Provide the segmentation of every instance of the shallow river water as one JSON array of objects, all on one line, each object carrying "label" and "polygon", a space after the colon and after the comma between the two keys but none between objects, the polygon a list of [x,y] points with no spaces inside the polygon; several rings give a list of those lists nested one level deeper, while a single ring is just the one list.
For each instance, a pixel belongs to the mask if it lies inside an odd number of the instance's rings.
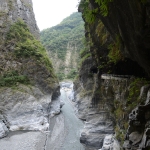
[{"label": "shallow river water", "polygon": [[[62,113],[57,117],[55,119],[55,125],[51,125],[53,131],[47,140],[46,150],[85,150],[84,146],[81,144],[79,139],[80,135],[80,131],[83,127],[83,122],[76,117],[74,113],[74,109],[72,104],[71,103],[68,99],[65,91],[63,90],[61,90],[61,99],[65,104],[62,109]],[[61,125],[60,123],[61,121]],[[55,136],[55,140],[54,138]]]}]

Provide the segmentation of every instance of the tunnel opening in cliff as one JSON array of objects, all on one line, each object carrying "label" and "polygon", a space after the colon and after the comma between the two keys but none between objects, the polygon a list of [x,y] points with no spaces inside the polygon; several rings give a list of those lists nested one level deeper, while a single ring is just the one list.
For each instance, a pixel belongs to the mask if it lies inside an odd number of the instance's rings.
[{"label": "tunnel opening in cliff", "polygon": [[131,60],[132,59],[127,58],[123,61],[120,61],[115,65],[112,67],[112,70],[113,74],[124,75],[128,75],[138,77],[142,78],[141,77],[149,78],[148,77],[148,75],[142,67],[136,62]]},{"label": "tunnel opening in cliff", "polygon": [[92,66],[90,69],[90,73],[97,74],[98,72],[98,68],[96,66]]},{"label": "tunnel opening in cliff", "polygon": [[[141,78],[149,78],[148,74],[137,62],[132,60],[128,58],[124,58],[124,59],[117,62],[118,63],[109,62],[109,59],[107,57],[103,57],[103,61],[100,61],[97,66],[103,66],[105,66],[101,68],[99,67],[98,68],[99,76],[101,76],[103,74],[111,74],[122,75],[126,75],[133,76]],[[99,57],[103,56],[101,55],[103,54],[99,55]],[[91,71],[93,69],[92,67]]]}]

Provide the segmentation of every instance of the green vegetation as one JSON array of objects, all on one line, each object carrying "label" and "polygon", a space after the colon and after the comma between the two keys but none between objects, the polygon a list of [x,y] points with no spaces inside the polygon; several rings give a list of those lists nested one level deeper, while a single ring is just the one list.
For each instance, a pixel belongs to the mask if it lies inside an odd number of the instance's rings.
[{"label": "green vegetation", "polygon": [[13,1],[11,0],[9,0],[8,5],[10,10],[14,9],[13,8]]},{"label": "green vegetation", "polygon": [[51,28],[46,29],[41,32],[41,41],[43,45],[44,45],[47,50],[54,54],[57,53],[59,59],[64,60],[66,55],[67,47],[68,42],[72,43],[72,45],[77,46],[77,50],[79,53],[79,50],[83,47],[82,40],[82,39],[84,35],[84,23],[82,19],[81,14],[76,12],[77,13],[74,13],[65,19],[58,25]]},{"label": "green vegetation", "polygon": [[22,20],[18,20],[16,23],[12,24],[8,33],[7,36],[6,44],[8,45],[10,44],[15,46],[14,49],[14,55],[17,59],[22,57],[27,58],[31,58],[35,59],[37,63],[45,65],[47,68],[51,73],[53,76],[53,70],[52,65],[47,55],[46,51],[40,42],[37,40],[35,38],[30,32],[27,26]]},{"label": "green vegetation", "polygon": [[81,99],[82,98],[85,98],[86,96],[91,95],[93,94],[93,90],[89,90],[87,91],[83,89],[82,89],[79,94],[80,94]]},{"label": "green vegetation", "polygon": [[80,50],[80,57],[79,68],[85,60],[91,56],[91,52],[89,50],[89,44],[86,40],[85,38],[83,44],[84,44],[84,48]]},{"label": "green vegetation", "polygon": [[105,43],[107,40],[109,34],[108,33],[103,23],[102,24],[102,20],[101,22],[99,19],[98,24],[96,28],[96,33],[98,37],[101,44],[101,45],[105,44]]},{"label": "green vegetation", "polygon": [[6,15],[7,13],[3,11],[0,12],[0,17],[2,17]]},{"label": "green vegetation", "polygon": [[113,0],[95,0],[95,2],[99,5],[101,14],[105,17],[106,16],[107,16],[109,11],[108,10],[108,6],[110,2],[113,2]]},{"label": "green vegetation", "polygon": [[115,42],[109,45],[108,50],[109,48],[109,52],[108,56],[110,60],[110,62],[117,63],[119,61],[124,59],[120,49],[121,45],[121,41],[119,36],[116,36],[116,38]]},{"label": "green vegetation", "polygon": [[[68,79],[66,78],[72,79],[75,77],[77,70],[78,69],[72,69],[75,68],[74,63],[78,62],[79,57],[79,53],[82,48],[83,50],[84,44],[83,46],[84,28],[84,23],[83,21],[80,13],[77,12],[70,15],[70,16],[66,18],[59,24],[58,25],[51,28],[46,29],[41,32],[41,41],[47,50],[51,59],[53,63],[53,65],[55,68],[56,66],[58,71],[56,73],[59,80]],[[68,65],[65,64],[67,51],[70,51],[71,57],[70,55],[70,60],[68,60]],[[56,61],[60,62],[60,65],[58,66],[56,65]],[[65,70],[67,67],[68,73],[65,72]]]},{"label": "green vegetation", "polygon": [[[126,91],[128,95],[126,101],[114,100],[114,107],[115,107],[113,111],[115,117],[117,122],[119,122],[120,127],[121,125],[121,130],[119,126],[116,126],[115,131],[117,140],[118,139],[123,145],[123,143],[128,126],[128,117],[127,117],[131,112],[134,108],[135,108],[140,104],[144,104],[147,94],[146,92],[144,96],[143,94],[141,99],[139,96],[140,96],[140,90],[143,85],[145,85],[150,84],[150,81],[147,80],[143,78],[133,78],[129,86],[128,92]],[[120,91],[121,93],[123,89],[124,91],[123,87],[120,87]]]},{"label": "green vegetation", "polygon": [[30,84],[28,77],[23,75],[19,75],[18,71],[10,71],[6,73],[2,76],[0,76],[0,87],[2,87],[6,86],[11,87],[17,85],[17,83],[28,84]]},{"label": "green vegetation", "polygon": [[32,10],[32,5],[25,1],[21,0],[24,5],[29,9]]},{"label": "green vegetation", "polygon": [[77,70],[75,69],[71,69],[67,76],[67,79],[74,79],[75,78],[77,74]]},{"label": "green vegetation", "polygon": [[147,95],[146,94],[144,99],[140,99],[140,98],[139,96],[141,87],[144,85],[150,84],[150,81],[147,80],[143,78],[136,78],[134,79],[133,80],[130,85],[129,94],[127,101],[127,111],[129,112],[137,106],[137,104],[143,104],[145,101]]},{"label": "green vegetation", "polygon": [[[126,130],[121,130],[117,125],[115,128],[116,137],[117,139],[121,144],[122,145],[125,138],[125,136]],[[127,129],[127,128],[126,127],[126,129]]]},{"label": "green vegetation", "polygon": [[140,1],[144,4],[147,3],[147,0],[142,0]]},{"label": "green vegetation", "polygon": [[91,24],[95,21],[96,17],[96,15],[98,12],[98,8],[94,9],[90,9],[89,6],[90,3],[89,0],[84,0],[80,2],[79,8],[83,9],[83,15],[85,19],[86,22],[90,24]]},{"label": "green vegetation", "polygon": [[59,80],[61,81],[65,79],[65,74],[62,72],[60,72],[56,74]]},{"label": "green vegetation", "polygon": [[79,65],[81,66],[84,61],[91,56],[91,53],[86,53],[88,54],[84,55],[85,56],[81,58]]},{"label": "green vegetation", "polygon": [[90,53],[88,50],[88,48],[84,48],[84,49],[80,51],[80,56],[81,58],[86,57],[84,56],[88,54],[86,53]]},{"label": "green vegetation", "polygon": [[108,15],[109,11],[108,6],[110,2],[113,2],[113,0],[95,0],[95,3],[98,4],[98,7],[94,9],[90,7],[90,3],[89,0],[84,0],[80,2],[79,8],[83,9],[83,15],[87,23],[88,22],[90,24],[94,23],[95,20],[97,15],[99,12],[100,11],[102,15],[102,16],[106,17]]}]

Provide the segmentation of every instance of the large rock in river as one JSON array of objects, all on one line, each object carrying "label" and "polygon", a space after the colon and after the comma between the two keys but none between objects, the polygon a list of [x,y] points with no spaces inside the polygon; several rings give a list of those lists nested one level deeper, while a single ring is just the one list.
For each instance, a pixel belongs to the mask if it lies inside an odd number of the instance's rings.
[{"label": "large rock in river", "polygon": [[[48,117],[51,112],[50,106],[52,102],[52,100],[51,102],[52,94],[46,95],[42,92],[36,87],[31,86],[29,87],[23,85],[19,85],[16,89],[8,88],[4,88],[0,90],[0,109],[3,115],[2,121],[0,121],[0,137],[3,137],[7,135],[8,129],[12,131],[19,130],[40,130],[44,131],[48,130],[49,126]],[[59,111],[60,113],[60,108],[61,106],[58,99],[57,100],[57,105],[56,109],[57,113]],[[55,111],[55,107],[53,107],[53,111]]]}]

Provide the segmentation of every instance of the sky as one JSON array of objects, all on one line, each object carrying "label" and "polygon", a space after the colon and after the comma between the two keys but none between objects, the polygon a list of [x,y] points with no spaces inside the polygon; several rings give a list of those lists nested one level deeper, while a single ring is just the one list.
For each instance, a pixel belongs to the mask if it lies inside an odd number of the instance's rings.
[{"label": "sky", "polygon": [[40,31],[44,29],[49,28],[58,24],[65,18],[67,17],[74,12],[77,12],[77,6],[79,2],[79,0],[32,0],[33,4],[33,7],[37,24],[40,30]]}]

